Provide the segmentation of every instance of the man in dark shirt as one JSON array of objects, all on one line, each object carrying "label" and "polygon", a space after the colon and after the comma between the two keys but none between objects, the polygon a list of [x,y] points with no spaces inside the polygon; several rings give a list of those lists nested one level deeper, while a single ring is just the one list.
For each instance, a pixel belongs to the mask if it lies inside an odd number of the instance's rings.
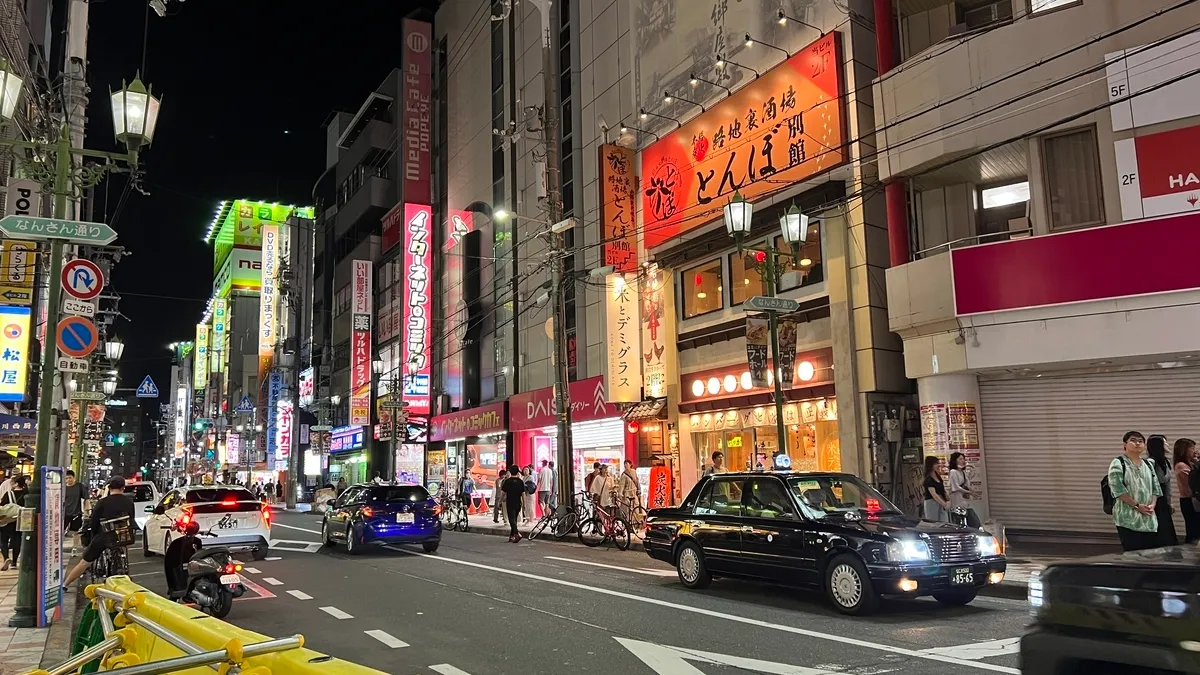
[{"label": "man in dark shirt", "polygon": [[70,533],[72,540],[72,553],[76,554],[79,547],[79,533],[82,527],[82,505],[84,496],[83,485],[77,482],[74,471],[68,470],[65,475],[64,498],[64,508],[63,513],[66,532]]},{"label": "man in dark shirt", "polygon": [[90,522],[91,540],[84,553],[83,558],[70,572],[63,585],[68,586],[81,576],[92,562],[98,559],[105,549],[115,546],[115,535],[111,532],[106,532],[101,529],[101,522],[121,518],[127,518],[126,526],[133,527],[135,509],[133,501],[124,494],[125,480],[119,476],[111,479],[108,484],[108,495],[96,503],[92,510]]},{"label": "man in dark shirt", "polygon": [[520,513],[523,499],[525,494],[525,484],[521,478],[519,469],[515,465],[509,468],[509,477],[505,479],[501,485],[501,489],[504,494],[506,511],[510,528],[510,535],[509,542],[517,543],[522,537],[517,530],[517,519]]}]

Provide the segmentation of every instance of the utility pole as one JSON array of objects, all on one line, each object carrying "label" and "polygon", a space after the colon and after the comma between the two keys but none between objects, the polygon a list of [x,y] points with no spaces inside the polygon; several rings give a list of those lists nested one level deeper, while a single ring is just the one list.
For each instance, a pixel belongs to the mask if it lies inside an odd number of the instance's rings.
[{"label": "utility pole", "polygon": [[[549,234],[551,245],[551,266],[552,328],[555,353],[555,404],[557,419],[557,456],[559,502],[568,505],[573,504],[574,486],[574,467],[572,454],[570,402],[565,323],[565,309],[563,289],[564,235],[553,230]],[[557,108],[558,103],[557,80],[552,70],[553,60],[551,21],[552,0],[531,0],[540,13],[542,36],[542,72],[545,98],[542,110],[543,141],[545,149],[545,177],[547,222],[557,224],[561,217],[561,178],[560,174]]]}]

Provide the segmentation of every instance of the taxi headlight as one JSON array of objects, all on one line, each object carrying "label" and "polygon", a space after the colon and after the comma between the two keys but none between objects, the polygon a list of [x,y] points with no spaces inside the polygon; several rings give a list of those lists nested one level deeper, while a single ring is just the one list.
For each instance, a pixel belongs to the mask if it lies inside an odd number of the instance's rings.
[{"label": "taxi headlight", "polygon": [[1046,602],[1045,592],[1040,570],[1036,570],[1030,573],[1028,584],[1028,599],[1031,611],[1035,616],[1044,609]]},{"label": "taxi headlight", "polygon": [[926,561],[930,559],[930,554],[927,542],[917,539],[900,539],[889,542],[887,550],[889,560],[899,562],[903,562]]},{"label": "taxi headlight", "polygon": [[977,535],[977,549],[981,557],[986,557],[997,556],[1001,554],[999,541],[993,535]]}]

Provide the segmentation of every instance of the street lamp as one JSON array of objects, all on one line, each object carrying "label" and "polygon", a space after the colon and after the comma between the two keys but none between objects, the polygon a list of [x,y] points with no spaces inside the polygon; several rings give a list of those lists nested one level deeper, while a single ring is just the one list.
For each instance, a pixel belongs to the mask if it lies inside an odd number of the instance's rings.
[{"label": "street lamp", "polygon": [[103,393],[107,396],[110,396],[114,394],[117,387],[117,382],[114,380],[105,380],[101,385]]},{"label": "street lamp", "polygon": [[372,371],[376,376],[380,375],[384,372],[385,366],[385,362],[381,359],[376,359],[372,361]]},{"label": "street lamp", "polygon": [[[69,198],[95,186],[109,173],[126,172],[136,179],[139,149],[152,140],[161,104],[137,77],[133,82],[112,93],[115,137],[125,146],[126,153],[105,152],[72,147],[69,119],[60,123],[56,139],[49,143],[16,139],[0,139],[0,148],[11,158],[22,163],[23,174],[55,197],[51,216],[58,221],[69,221]],[[43,349],[42,353],[35,464],[37,468],[25,499],[25,506],[33,511],[40,530],[47,526],[40,513],[41,492],[40,469],[49,465],[57,366],[57,349]],[[12,628],[34,627],[37,623],[37,571],[40,561],[34,533],[23,533],[26,550],[34,553],[20,557],[16,600],[13,615],[7,623]],[[7,123],[14,119],[24,83],[7,61],[0,60],[0,118]],[[64,245],[69,241],[82,241],[64,233],[50,236],[48,279],[58,280],[62,273]],[[52,326],[58,323],[62,297],[61,283],[50,283],[46,305],[50,309],[45,324]],[[24,161],[29,150],[40,156],[49,153],[54,162]],[[87,409],[81,406],[81,419]],[[84,163],[85,158],[99,162]]]},{"label": "street lamp", "polygon": [[[794,203],[779,216],[781,233],[790,250],[782,251],[769,244],[760,249],[749,249],[754,255],[754,267],[766,282],[767,297],[774,297],[783,271],[777,260],[781,256],[796,260],[800,243],[804,241],[808,227],[808,218]],[[773,381],[778,447],[780,453],[787,453],[786,428],[783,411],[782,374],[778,332],[778,311],[767,311],[774,373]],[[736,241],[739,253],[744,251],[743,240],[751,231],[753,206],[736,191],[724,209],[724,219],[727,232]]]},{"label": "street lamp", "polygon": [[115,337],[105,342],[105,356],[111,361],[119,361],[123,355],[124,347],[123,341],[119,337]]}]

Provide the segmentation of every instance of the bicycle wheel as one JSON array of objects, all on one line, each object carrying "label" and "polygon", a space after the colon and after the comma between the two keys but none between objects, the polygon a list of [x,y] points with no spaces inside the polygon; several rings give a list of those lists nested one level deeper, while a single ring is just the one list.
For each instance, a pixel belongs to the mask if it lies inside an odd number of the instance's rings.
[{"label": "bicycle wheel", "polygon": [[112,566],[109,573],[110,576],[118,576],[122,575],[127,576],[129,573],[128,560],[124,548],[113,551]]},{"label": "bicycle wheel", "polygon": [[527,534],[528,539],[535,540],[547,527],[552,517],[550,516],[543,516]]},{"label": "bicycle wheel", "polygon": [[599,518],[593,517],[581,522],[578,528],[578,537],[581,543],[590,547],[596,547],[602,545],[608,538],[605,532],[603,524]]},{"label": "bicycle wheel", "polygon": [[630,528],[627,522],[621,516],[615,516],[611,524],[610,537],[616,545],[619,550],[624,551],[629,548],[631,541]]},{"label": "bicycle wheel", "polygon": [[575,512],[571,511],[565,513],[557,519],[553,531],[555,538],[560,540],[569,535],[574,528],[578,519],[578,515]]},{"label": "bicycle wheel", "polygon": [[464,533],[468,531],[468,514],[465,508],[460,506],[458,510],[458,518],[456,524],[458,530]]}]

